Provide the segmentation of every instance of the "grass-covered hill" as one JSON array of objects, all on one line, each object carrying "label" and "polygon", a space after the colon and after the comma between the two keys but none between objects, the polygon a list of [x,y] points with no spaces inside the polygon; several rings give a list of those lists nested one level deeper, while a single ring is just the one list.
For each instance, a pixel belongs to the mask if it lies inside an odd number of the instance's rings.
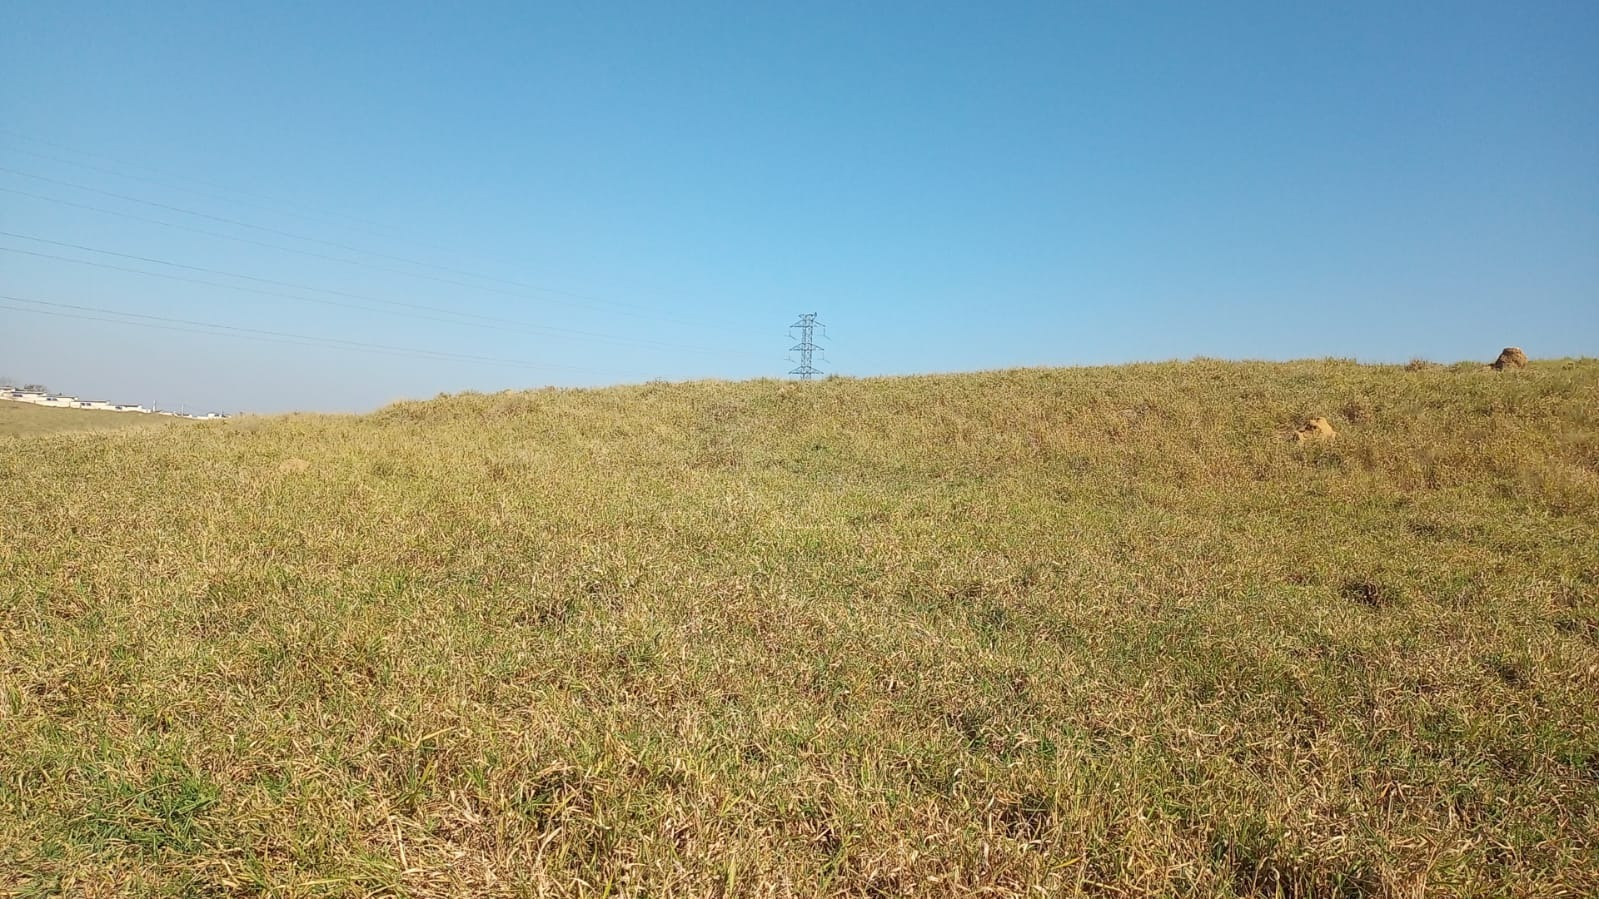
[{"label": "grass-covered hill", "polygon": [[58,432],[160,427],[169,426],[179,422],[171,417],[111,411],[47,407],[10,400],[0,400],[0,437],[29,436]]},{"label": "grass-covered hill", "polygon": [[[357,417],[296,415],[143,431],[0,438],[0,895],[542,896],[1599,896],[1599,360],[1534,362],[1527,370],[1210,362],[887,379],[683,384],[441,397]],[[1293,442],[1291,431],[1314,415],[1330,420],[1336,439]]]}]

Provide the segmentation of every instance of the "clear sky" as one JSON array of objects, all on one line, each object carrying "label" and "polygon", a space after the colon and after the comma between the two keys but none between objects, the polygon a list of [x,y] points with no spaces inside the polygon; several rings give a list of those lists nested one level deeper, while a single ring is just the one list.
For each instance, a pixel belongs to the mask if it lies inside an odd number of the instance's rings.
[{"label": "clear sky", "polygon": [[813,311],[828,325],[826,371],[861,375],[1186,358],[1490,359],[1507,343],[1540,357],[1599,354],[1599,3],[783,3],[27,2],[8,0],[0,44],[0,374],[98,398],[201,410],[369,409],[391,400],[457,390],[786,375],[789,323]]}]

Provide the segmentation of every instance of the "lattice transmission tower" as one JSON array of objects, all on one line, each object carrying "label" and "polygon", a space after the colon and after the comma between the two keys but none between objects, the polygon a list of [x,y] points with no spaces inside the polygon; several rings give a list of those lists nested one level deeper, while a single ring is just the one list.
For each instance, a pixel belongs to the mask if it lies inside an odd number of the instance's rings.
[{"label": "lattice transmission tower", "polygon": [[800,314],[799,319],[789,327],[791,339],[797,329],[799,333],[798,342],[789,352],[799,352],[799,365],[788,373],[807,381],[822,371],[813,366],[813,356],[818,347],[814,341],[815,328],[821,327],[825,337],[825,325],[818,321],[817,313]]}]

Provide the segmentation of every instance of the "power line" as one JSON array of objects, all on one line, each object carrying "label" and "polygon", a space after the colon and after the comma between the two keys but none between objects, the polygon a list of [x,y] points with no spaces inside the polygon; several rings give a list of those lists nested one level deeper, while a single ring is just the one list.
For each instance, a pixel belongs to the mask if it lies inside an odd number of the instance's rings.
[{"label": "power line", "polygon": [[[345,227],[353,223],[380,237],[395,237],[394,231],[387,231],[379,223],[353,216],[324,210],[309,212],[310,207],[236,188],[232,188],[180,175],[157,168],[64,145],[6,129],[0,128],[0,134],[12,139],[20,139],[69,153],[112,162],[118,165],[153,172],[156,176],[135,174],[13,146],[9,150],[38,158],[129,179],[159,184],[177,185],[195,195],[225,202],[241,203],[274,212]],[[211,194],[182,185],[186,182],[220,193]],[[428,243],[436,249],[448,249],[442,245]]]},{"label": "power line", "polygon": [[537,326],[518,323],[474,322],[417,313],[404,313],[393,310],[353,303],[299,296],[281,292],[144,270],[105,263],[1,246],[0,251],[68,262],[75,264],[193,284],[341,308],[408,316],[414,318],[463,326],[496,329],[510,327],[519,330],[559,330],[552,327]]},{"label": "power line", "polygon": [[[150,277],[304,302],[353,309],[398,314],[390,310],[337,301],[298,296],[285,293],[158,272],[154,272],[106,263],[8,247],[0,246],[0,251],[66,262],[109,270],[144,275]],[[473,327],[492,327],[490,325],[411,313],[415,318]]]},{"label": "power line", "polygon": [[[287,200],[179,174],[153,166],[90,151],[5,128],[0,128],[0,134],[14,140],[18,139],[73,154],[101,160],[153,173],[159,177],[134,174],[12,146],[12,150],[42,159],[87,169],[119,177],[159,184],[175,185],[195,195],[227,203],[242,203],[269,211],[343,227],[349,226],[340,222],[357,224],[375,236],[411,240],[434,249],[449,252],[458,249],[411,236],[403,236],[375,221]],[[623,306],[633,305],[591,297],[592,301]],[[200,186],[215,193],[208,193],[185,186],[186,183]],[[501,280],[486,275],[462,272],[486,280]],[[556,289],[523,285],[531,289],[562,292]],[[514,264],[503,259],[493,260],[492,261]],[[581,293],[570,293],[578,297],[588,297]],[[296,239],[315,240],[297,235]],[[694,326],[704,326],[703,322],[694,322]],[[418,265],[428,265],[421,262],[412,262]],[[79,187],[90,191],[94,188]]]},{"label": "power line", "polygon": [[540,292],[571,296],[592,303],[620,305],[558,289],[511,282],[449,267],[386,254],[328,240],[301,235],[291,232],[176,206],[0,166],[0,171],[41,181],[196,217],[298,240],[325,245],[348,251],[404,263],[513,285]]},{"label": "power line", "polygon": [[[295,289],[384,303],[393,303],[397,305],[410,305],[359,294],[242,274],[111,250],[6,231],[0,231],[0,236],[23,239],[58,247],[74,249],[111,256],[208,274],[217,275]],[[477,317],[475,313],[465,313],[440,309],[450,314]]]},{"label": "power line", "polygon": [[[537,293],[569,297],[565,300],[542,296],[528,298],[594,309],[610,306],[609,312],[649,320],[664,321],[698,327],[721,327],[707,323],[668,318],[644,311],[640,307],[608,300],[577,292],[531,284],[477,273],[467,270],[379,252],[341,243],[207,213],[68,181],[1,166],[0,171],[27,178],[234,226],[387,260],[512,286]],[[491,287],[478,284],[461,284],[474,289],[494,291]],[[418,277],[417,273],[405,273]]]},{"label": "power line", "polygon": [[354,350],[445,361],[465,361],[541,369],[559,369],[591,374],[608,374],[597,370],[566,365],[397,346],[212,323],[4,295],[0,295],[0,300],[75,311],[60,312],[10,305],[3,307],[16,311],[216,336],[237,336],[271,342]]},{"label": "power line", "polygon": [[[51,254],[0,246],[0,251],[9,252],[183,282],[305,302],[396,315],[401,315],[471,327],[510,328],[534,332],[559,334],[626,345],[668,348],[710,354],[754,355],[744,351],[726,350],[638,338],[617,337],[597,332],[531,323],[405,301],[394,300],[215,269],[12,232],[0,231],[0,235],[55,246],[280,287],[364,301],[394,308],[381,308],[367,305],[306,297],[275,291],[191,278]],[[459,318],[439,318],[440,314]],[[397,309],[416,310],[412,312],[401,312]],[[437,313],[433,315],[423,315],[418,312]]]},{"label": "power line", "polygon": [[[552,301],[546,297],[394,268],[377,264],[249,238],[105,208],[0,185],[1,191],[61,205],[236,242],[407,277],[519,298],[541,301]],[[553,302],[582,307],[582,305],[554,299]],[[467,315],[472,314],[451,311],[451,314]],[[665,321],[679,321],[675,319],[661,319]],[[90,252],[110,252],[94,250]],[[307,287],[302,289],[319,290]]]},{"label": "power line", "polygon": [[492,289],[466,283],[377,265],[359,260],[325,254],[309,250],[261,241],[226,233],[128,213],[9,187],[0,186],[1,191],[69,207],[218,238],[246,244],[369,269],[477,289]]}]

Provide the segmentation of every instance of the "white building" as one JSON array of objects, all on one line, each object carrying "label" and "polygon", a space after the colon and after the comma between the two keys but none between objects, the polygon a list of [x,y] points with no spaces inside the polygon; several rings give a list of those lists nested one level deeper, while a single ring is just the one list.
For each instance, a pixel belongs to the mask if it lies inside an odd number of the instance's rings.
[{"label": "white building", "polygon": [[93,400],[84,400],[74,396],[30,391],[12,387],[0,387],[0,399],[53,407],[166,415],[201,420],[227,419],[227,414],[214,412],[199,414],[152,409],[141,404],[121,403]]}]

